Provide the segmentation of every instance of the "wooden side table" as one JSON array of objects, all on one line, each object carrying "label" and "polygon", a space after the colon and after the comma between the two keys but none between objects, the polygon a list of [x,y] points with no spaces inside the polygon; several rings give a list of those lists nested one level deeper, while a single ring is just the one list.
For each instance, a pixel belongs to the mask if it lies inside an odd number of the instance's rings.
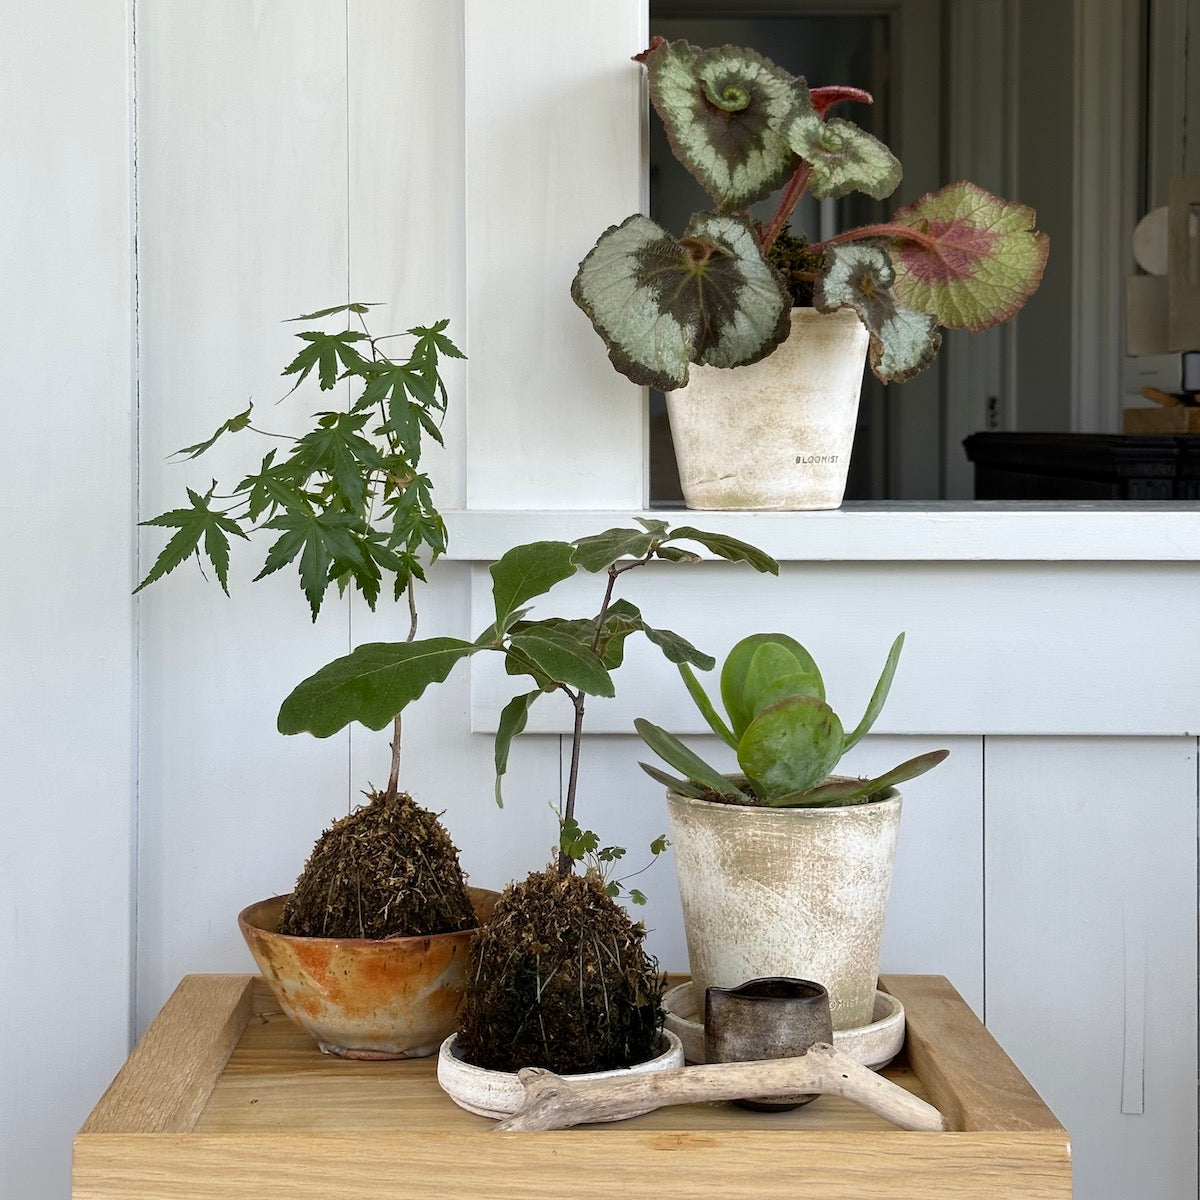
[{"label": "wooden side table", "polygon": [[828,1096],[790,1113],[753,1113],[725,1104],[678,1106],[615,1124],[544,1133],[493,1134],[493,1123],[458,1109],[436,1086],[435,1059],[367,1064],[328,1058],[282,1014],[260,978],[247,975],[197,975],[184,978],[74,1140],[73,1200],[581,1200],[642,1196],[679,1200],[704,1196],[748,1200],[801,1191],[815,1200],[1064,1200],[1072,1194],[1067,1133],[944,977],[884,976],[880,985],[903,1001],[909,1021],[905,1050],[885,1074],[942,1109],[953,1129],[945,1133],[902,1132],[844,1100]]}]

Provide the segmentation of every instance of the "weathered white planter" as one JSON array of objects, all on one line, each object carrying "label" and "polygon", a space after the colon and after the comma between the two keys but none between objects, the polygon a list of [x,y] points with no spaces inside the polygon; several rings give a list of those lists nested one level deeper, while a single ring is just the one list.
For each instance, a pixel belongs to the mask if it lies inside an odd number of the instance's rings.
[{"label": "weathered white planter", "polygon": [[[457,1105],[478,1115],[499,1119],[515,1113],[524,1102],[525,1090],[516,1073],[481,1068],[465,1061],[457,1052],[457,1035],[451,1035],[442,1045],[439,1052],[437,1071],[438,1083]],[[684,1052],[679,1036],[665,1029],[661,1036],[661,1053],[653,1059],[633,1066],[609,1071],[573,1074],[565,1077],[575,1081],[641,1075],[684,1065]],[[619,1120],[637,1113],[631,1113],[608,1119]]]},{"label": "weathered white planter", "polygon": [[869,335],[852,309],[822,315],[812,308],[795,308],[791,312],[792,332],[784,343],[760,363],[729,369],[692,365],[687,387],[665,393],[682,489],[688,508],[715,510],[805,510],[838,508],[844,496]]},{"label": "weathered white planter", "polygon": [[692,979],[698,996],[710,985],[731,987],[753,978],[780,975],[815,980],[828,988],[835,1030],[859,1027],[872,1021],[883,928],[902,804],[899,794],[874,803],[820,809],[743,807],[687,798],[668,792],[667,798]]}]

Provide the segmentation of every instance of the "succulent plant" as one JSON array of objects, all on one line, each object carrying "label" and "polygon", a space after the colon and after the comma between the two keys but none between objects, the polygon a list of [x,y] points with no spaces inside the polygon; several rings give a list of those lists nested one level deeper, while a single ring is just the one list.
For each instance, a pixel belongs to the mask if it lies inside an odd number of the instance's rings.
[{"label": "succulent plant", "polygon": [[[672,391],[687,384],[689,362],[730,368],[760,361],[789,335],[790,284],[812,285],[815,307],[824,313],[851,306],[870,332],[870,367],[883,382],[902,382],[932,363],[940,345],[939,326],[980,330],[1013,317],[1040,282],[1049,247],[1031,208],[1001,199],[967,181],[954,182],[896,211],[888,223],[851,229],[808,247],[820,265],[807,280],[785,279],[770,253],[803,193],[829,199],[857,191],[881,200],[895,191],[902,166],[883,143],[848,120],[826,117],[831,106],[847,101],[871,103],[871,94],[852,87],[813,88],[755,51],[729,46],[707,49],[658,37],[635,59],[646,66],[651,100],[664,125],[672,153],[712,197],[717,211],[694,214],[680,239],[641,214],[607,229],[581,263],[571,293],[606,343],[615,368],[636,383]],[[783,188],[776,212],[766,228],[749,217],[747,207]]]},{"label": "succulent plant", "polygon": [[948,750],[933,751],[910,759],[876,778],[829,778],[844,754],[868,732],[884,707],[905,637],[896,637],[862,719],[850,732],[826,701],[823,679],[815,661],[804,647],[788,635],[773,633],[750,635],[732,648],[721,671],[720,688],[727,719],[722,717],[686,662],[678,664],[689,693],[712,730],[736,751],[744,782],[726,775],[704,761],[676,737],[643,718],[634,722],[639,735],[663,760],[685,776],[679,779],[647,763],[640,764],[647,773],[679,794],[749,805],[780,807],[821,807],[865,803],[888,793],[890,789],[931,769],[947,756]]}]

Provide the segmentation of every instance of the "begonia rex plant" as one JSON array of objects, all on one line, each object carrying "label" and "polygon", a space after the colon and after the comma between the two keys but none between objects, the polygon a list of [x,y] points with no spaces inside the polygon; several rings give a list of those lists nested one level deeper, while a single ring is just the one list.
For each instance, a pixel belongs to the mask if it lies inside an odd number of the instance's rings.
[{"label": "begonia rex plant", "polygon": [[[1034,210],[1002,199],[967,181],[954,182],[895,211],[887,223],[857,227],[803,248],[800,263],[781,273],[780,238],[801,195],[832,199],[856,191],[881,200],[892,194],[902,178],[901,164],[883,143],[848,120],[826,116],[835,103],[871,103],[870,93],[851,87],[812,87],[753,50],[725,46],[708,50],[658,37],[635,59],[646,66],[651,101],[664,125],[672,153],[713,198],[715,210],[695,214],[678,240],[646,215],[636,214],[605,231],[583,260],[572,284],[572,295],[606,343],[615,368],[636,383],[673,391],[687,384],[689,362],[729,368],[760,361],[788,337],[792,303],[811,303],[822,313],[852,307],[870,333],[870,366],[883,383],[904,381],[931,364],[940,346],[939,326],[980,330],[1012,318],[1039,285],[1048,251],[1048,237],[1036,231]],[[749,217],[747,207],[783,188],[776,211],[765,226]],[[811,290],[812,299],[796,300],[795,286]]]}]

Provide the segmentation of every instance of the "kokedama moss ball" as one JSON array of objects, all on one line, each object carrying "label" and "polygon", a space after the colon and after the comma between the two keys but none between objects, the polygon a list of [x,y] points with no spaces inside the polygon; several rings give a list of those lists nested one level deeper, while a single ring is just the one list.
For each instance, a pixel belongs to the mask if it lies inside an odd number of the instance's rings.
[{"label": "kokedama moss ball", "polygon": [[540,1066],[559,1073],[589,1072],[633,1065],[654,1057],[663,1019],[661,1000],[666,980],[642,946],[646,931],[605,893],[602,883],[593,876],[562,875],[553,867],[508,887],[472,943],[475,966],[460,1019],[458,1046],[467,1061],[486,1068],[509,1071]]},{"label": "kokedama moss ball", "polygon": [[374,792],[366,805],[337,821],[319,837],[283,913],[279,932],[301,936],[380,939],[458,931],[471,928],[477,923],[453,842],[436,815],[421,807],[405,792],[389,798],[386,793]]}]

